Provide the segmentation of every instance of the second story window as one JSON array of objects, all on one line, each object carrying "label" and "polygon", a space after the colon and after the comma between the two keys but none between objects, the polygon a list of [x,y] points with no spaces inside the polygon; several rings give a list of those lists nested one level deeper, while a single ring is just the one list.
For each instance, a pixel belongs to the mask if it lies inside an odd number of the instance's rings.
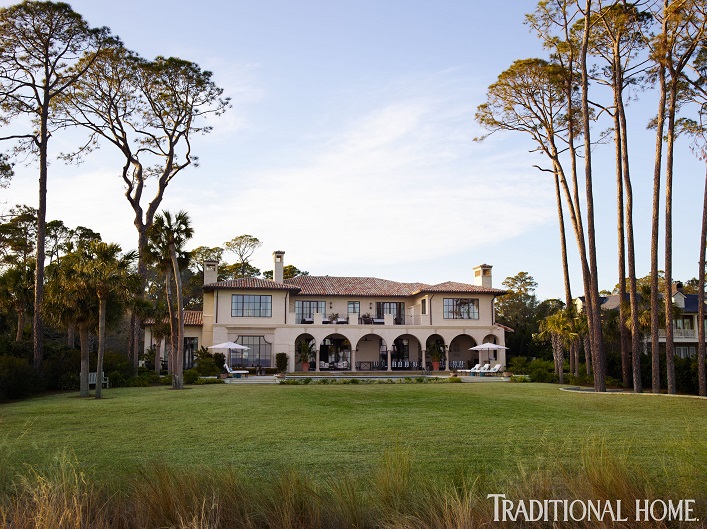
[{"label": "second story window", "polygon": [[268,295],[246,295],[234,294],[232,297],[232,302],[231,317],[272,317],[272,296]]},{"label": "second story window", "polygon": [[348,308],[347,313],[350,314],[360,314],[360,302],[356,301],[349,301],[348,304]]},{"label": "second story window", "polygon": [[305,323],[304,319],[310,324],[315,313],[326,314],[326,301],[295,300],[295,321],[298,323]]},{"label": "second story window", "polygon": [[422,299],[421,302],[421,313],[422,315],[426,315],[427,313],[427,301],[426,299]]},{"label": "second story window", "polygon": [[463,298],[444,298],[443,303],[443,315],[444,319],[470,319],[479,320],[479,299]]}]

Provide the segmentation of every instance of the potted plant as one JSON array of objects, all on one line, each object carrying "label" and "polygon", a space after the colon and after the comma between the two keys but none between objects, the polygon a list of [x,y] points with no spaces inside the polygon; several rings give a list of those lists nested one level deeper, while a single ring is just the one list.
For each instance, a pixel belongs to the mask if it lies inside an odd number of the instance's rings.
[{"label": "potted plant", "polygon": [[428,352],[432,365],[434,371],[439,371],[440,366],[440,362],[445,356],[443,351],[441,347],[436,343],[434,343],[428,348]]},{"label": "potted plant", "polygon": [[329,316],[329,321],[333,324],[337,322],[339,316],[338,313],[331,313]]},{"label": "potted plant", "polygon": [[304,341],[299,343],[299,360],[302,365],[302,371],[306,372],[309,371],[309,367],[310,357],[313,353],[314,345],[305,341]]},{"label": "potted plant", "polygon": [[363,324],[371,324],[372,322],[372,318],[369,312],[361,316],[361,320]]}]

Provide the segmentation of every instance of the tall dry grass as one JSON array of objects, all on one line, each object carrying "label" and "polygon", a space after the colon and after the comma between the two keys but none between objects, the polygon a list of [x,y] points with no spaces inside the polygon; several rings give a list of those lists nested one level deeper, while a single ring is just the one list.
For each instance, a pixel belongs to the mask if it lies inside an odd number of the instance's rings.
[{"label": "tall dry grass", "polygon": [[590,442],[582,449],[582,458],[572,469],[549,464],[551,456],[534,466],[519,464],[514,479],[494,479],[493,475],[470,475],[436,480],[416,474],[409,452],[398,446],[385,453],[372,476],[362,477],[343,474],[324,482],[313,482],[304,469],[284,471],[274,478],[253,479],[229,468],[201,472],[153,465],[126,481],[100,487],[92,483],[77,461],[65,455],[58,457],[51,468],[43,474],[31,469],[16,477],[9,493],[0,499],[0,524],[3,529],[145,529],[164,528],[187,529],[308,529],[312,528],[391,529],[461,529],[481,527],[634,528],[703,527],[703,522],[685,524],[590,521],[582,523],[495,522],[489,493],[505,493],[509,499],[565,499],[622,500],[630,519],[634,518],[630,505],[642,498],[697,498],[696,513],[707,519],[707,493],[701,480],[704,476],[703,469],[680,469],[683,481],[668,486],[630,466],[625,455],[611,453],[602,442]]}]

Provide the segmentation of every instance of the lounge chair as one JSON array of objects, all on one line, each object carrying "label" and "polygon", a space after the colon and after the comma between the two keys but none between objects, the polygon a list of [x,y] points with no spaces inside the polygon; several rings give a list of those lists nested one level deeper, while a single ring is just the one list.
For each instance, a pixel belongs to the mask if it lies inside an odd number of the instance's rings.
[{"label": "lounge chair", "polygon": [[484,374],[488,373],[491,368],[491,365],[489,364],[485,364],[479,369],[478,374],[479,376],[483,376]]},{"label": "lounge chair", "polygon": [[476,365],[469,370],[469,375],[472,376],[475,374],[479,373],[480,369],[480,365],[478,362]]},{"label": "lounge chair", "polygon": [[494,374],[496,374],[500,372],[502,366],[500,365],[502,364],[496,364],[493,368],[487,371],[487,373]]}]

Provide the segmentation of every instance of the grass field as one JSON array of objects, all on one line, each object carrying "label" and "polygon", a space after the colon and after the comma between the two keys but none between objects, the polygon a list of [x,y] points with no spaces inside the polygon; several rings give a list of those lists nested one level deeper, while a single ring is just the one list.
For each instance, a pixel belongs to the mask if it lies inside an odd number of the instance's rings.
[{"label": "grass field", "polygon": [[604,446],[610,453],[646,473],[651,479],[664,482],[691,477],[707,481],[707,404],[704,400],[651,396],[579,394],[559,391],[557,386],[528,384],[377,384],[373,385],[285,386],[224,385],[198,386],[179,392],[164,387],[111,389],[102,400],[80,399],[74,394],[58,394],[0,406],[0,466],[6,478],[27,464],[40,468],[65,449],[74,454],[83,467],[91,470],[99,480],[133,471],[144,464],[157,461],[176,468],[216,468],[233,465],[249,475],[273,475],[288,469],[302,470],[315,479],[326,478],[344,471],[354,474],[370,473],[392,447],[407,452],[416,471],[426,476],[487,475],[503,478],[517,473],[519,463],[530,469],[559,464],[572,469],[586,448]]},{"label": "grass field", "polygon": [[[707,406],[704,400],[646,395],[593,394],[562,392],[554,385],[524,384],[370,384],[364,385],[302,385],[298,386],[210,385],[175,391],[164,387],[111,389],[102,400],[78,398],[76,394],[58,394],[0,406],[0,529],[60,529],[64,528],[123,529],[164,527],[186,529],[333,528],[390,529],[516,527],[515,523],[496,522],[487,493],[506,493],[512,498],[581,498],[592,501],[623,500],[627,506],[642,498],[693,499],[700,519],[707,519]],[[637,524],[587,520],[580,523],[554,523],[557,528],[629,528]],[[703,520],[689,523],[654,521],[639,525],[656,529],[704,527]],[[543,521],[523,524],[529,528],[550,526]]]}]

